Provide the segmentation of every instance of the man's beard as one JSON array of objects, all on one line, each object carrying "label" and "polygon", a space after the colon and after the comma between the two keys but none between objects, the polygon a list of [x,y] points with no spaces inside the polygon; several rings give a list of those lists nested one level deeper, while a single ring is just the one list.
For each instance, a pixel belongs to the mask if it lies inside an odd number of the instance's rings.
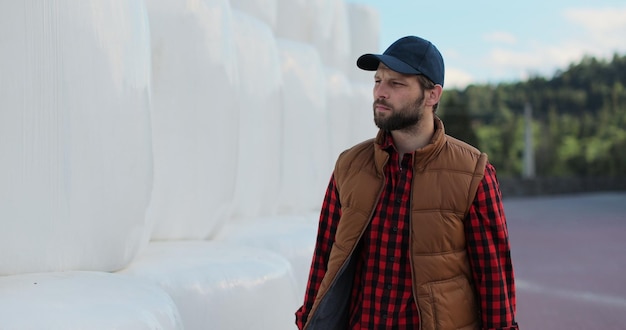
[{"label": "man's beard", "polygon": [[[395,109],[393,108],[383,100],[375,100],[373,105],[374,111],[374,122],[380,129],[388,131],[401,130],[416,126],[417,123],[422,119],[424,111],[424,94],[413,103],[400,109]],[[385,106],[391,108],[391,112],[388,116],[384,117],[377,115],[375,107],[376,108],[377,103]]]}]

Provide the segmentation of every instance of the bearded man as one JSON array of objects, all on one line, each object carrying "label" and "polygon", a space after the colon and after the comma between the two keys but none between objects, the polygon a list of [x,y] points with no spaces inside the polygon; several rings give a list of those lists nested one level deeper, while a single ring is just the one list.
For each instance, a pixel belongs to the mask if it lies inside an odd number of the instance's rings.
[{"label": "bearded man", "polygon": [[376,137],[361,143],[343,152],[338,158],[323,201],[316,244],[303,305],[296,311],[296,323],[299,329],[418,329],[428,330],[519,329],[515,320],[516,297],[507,226],[495,169],[488,161],[487,155],[470,145],[446,135],[442,121],[435,114],[443,91],[444,79],[444,64],[442,55],[430,41],[414,36],[398,39],[382,54],[365,54],[358,58],[357,67],[374,72],[373,103],[374,122],[380,129]]}]

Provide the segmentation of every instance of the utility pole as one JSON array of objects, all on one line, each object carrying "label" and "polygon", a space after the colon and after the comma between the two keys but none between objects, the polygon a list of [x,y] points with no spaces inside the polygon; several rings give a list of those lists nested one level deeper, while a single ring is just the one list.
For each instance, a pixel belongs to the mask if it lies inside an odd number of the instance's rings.
[{"label": "utility pole", "polygon": [[524,109],[525,126],[524,143],[524,150],[523,177],[527,179],[535,178],[535,168],[534,151],[534,147],[532,129],[532,108],[529,102],[526,102]]}]

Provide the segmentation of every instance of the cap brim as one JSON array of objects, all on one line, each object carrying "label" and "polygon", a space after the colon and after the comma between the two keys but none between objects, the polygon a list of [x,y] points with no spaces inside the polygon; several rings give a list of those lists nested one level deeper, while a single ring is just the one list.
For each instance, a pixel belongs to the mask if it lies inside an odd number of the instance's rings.
[{"label": "cap brim", "polygon": [[368,71],[376,71],[378,68],[380,62],[392,70],[400,73],[407,74],[423,74],[417,70],[404,62],[394,57],[389,55],[369,54],[364,54],[357,59],[357,66],[362,69]]}]

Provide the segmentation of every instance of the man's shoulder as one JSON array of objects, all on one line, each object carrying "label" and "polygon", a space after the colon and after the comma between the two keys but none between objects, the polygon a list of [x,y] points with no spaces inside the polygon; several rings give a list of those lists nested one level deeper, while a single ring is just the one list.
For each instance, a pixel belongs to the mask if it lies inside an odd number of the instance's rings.
[{"label": "man's shoulder", "polygon": [[440,157],[439,161],[458,170],[480,174],[484,173],[485,166],[488,162],[488,155],[477,148],[463,141],[448,135],[445,135],[446,143],[445,141],[446,148],[444,148],[446,156],[442,158]]},{"label": "man's shoulder", "polygon": [[343,167],[348,166],[356,160],[362,161],[365,159],[373,157],[373,151],[376,145],[375,139],[371,138],[361,142],[343,151],[339,156],[337,160],[337,167]]},{"label": "man's shoulder", "polygon": [[351,147],[343,151],[342,154],[349,154],[358,153],[362,151],[363,150],[371,149],[373,148],[375,144],[375,140],[374,138],[370,138],[354,145]]},{"label": "man's shoulder", "polygon": [[455,150],[467,152],[475,155],[480,156],[482,153],[479,149],[473,146],[468,143],[458,139],[446,134],[445,137],[446,138],[446,142],[450,148],[454,149]]}]

